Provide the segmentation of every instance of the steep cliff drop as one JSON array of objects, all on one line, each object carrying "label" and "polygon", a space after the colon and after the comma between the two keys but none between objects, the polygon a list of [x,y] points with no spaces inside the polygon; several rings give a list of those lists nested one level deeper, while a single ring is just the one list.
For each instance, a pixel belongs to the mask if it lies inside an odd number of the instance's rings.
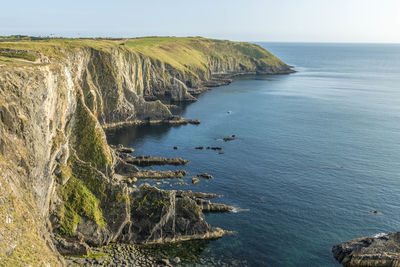
[{"label": "steep cliff drop", "polygon": [[197,38],[164,38],[110,39],[53,39],[17,40],[0,43],[0,265],[8,266],[25,265],[63,265],[64,261],[60,254],[87,254],[92,246],[99,246],[112,242],[139,243],[159,243],[192,239],[221,237],[226,231],[209,225],[204,219],[201,206],[193,198],[175,191],[165,191],[146,185],[136,188],[128,187],[124,180],[135,175],[138,169],[122,158],[118,152],[107,144],[103,128],[144,123],[187,123],[192,121],[173,116],[168,107],[171,103],[185,101],[196,101],[195,96],[210,87],[230,83],[233,76],[244,74],[284,74],[293,72],[290,67],[265,50],[254,44]]}]

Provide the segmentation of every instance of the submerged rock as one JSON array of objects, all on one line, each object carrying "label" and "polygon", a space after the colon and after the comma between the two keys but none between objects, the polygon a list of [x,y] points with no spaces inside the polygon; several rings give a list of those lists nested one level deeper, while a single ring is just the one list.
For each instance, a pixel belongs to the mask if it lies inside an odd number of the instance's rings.
[{"label": "submerged rock", "polygon": [[206,173],[201,173],[203,174],[198,174],[197,177],[201,178],[210,179],[214,177],[210,174]]},{"label": "submerged rock", "polygon": [[225,142],[235,140],[235,135],[231,135],[233,136],[223,138],[223,142],[224,140]]},{"label": "submerged rock", "polygon": [[216,150],[222,150],[222,147],[209,147],[211,146],[207,147],[207,149]]}]

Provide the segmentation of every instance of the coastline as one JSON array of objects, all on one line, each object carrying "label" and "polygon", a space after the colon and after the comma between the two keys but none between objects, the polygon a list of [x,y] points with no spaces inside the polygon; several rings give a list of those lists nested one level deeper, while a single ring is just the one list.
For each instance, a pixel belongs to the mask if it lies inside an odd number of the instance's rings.
[{"label": "coastline", "polygon": [[[146,159],[140,158],[130,159],[123,155],[124,151],[109,147],[104,130],[129,125],[166,123],[170,125],[197,124],[201,122],[174,117],[170,110],[174,103],[196,101],[195,95],[212,86],[229,84],[234,76],[251,73],[274,74],[292,72],[291,68],[269,52],[255,44],[215,40],[198,37],[179,38],[171,37],[150,37],[131,39],[65,39],[61,38],[32,40],[25,39],[0,42],[0,82],[5,90],[0,90],[1,115],[0,134],[0,167],[4,171],[0,181],[4,185],[0,193],[12,200],[0,214],[6,218],[11,216],[6,212],[17,204],[23,212],[15,213],[9,223],[17,229],[39,229],[17,238],[18,244],[33,243],[38,250],[26,257],[21,255],[20,247],[11,247],[9,255],[2,263],[11,264],[21,261],[31,264],[38,264],[43,261],[55,266],[64,265],[61,255],[85,255],[91,253],[91,247],[98,247],[115,242],[145,244],[204,238],[219,238],[225,231],[206,223],[203,211],[227,211],[231,208],[195,196],[183,195],[173,191],[160,190],[155,187],[131,185],[139,178],[170,178],[185,175],[185,171],[141,171],[134,164],[170,164],[176,160],[156,158]],[[15,236],[11,230],[4,239],[12,240]],[[24,220],[26,214],[32,216],[35,220]],[[19,195],[9,198],[16,191]]]}]

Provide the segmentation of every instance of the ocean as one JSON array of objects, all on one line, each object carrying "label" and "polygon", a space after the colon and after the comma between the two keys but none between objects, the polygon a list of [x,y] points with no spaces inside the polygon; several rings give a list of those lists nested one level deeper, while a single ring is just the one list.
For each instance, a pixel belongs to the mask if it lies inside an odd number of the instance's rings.
[{"label": "ocean", "polygon": [[[331,247],[338,243],[355,238],[400,230],[400,45],[381,44],[258,43],[293,67],[298,72],[289,75],[245,76],[238,78],[230,85],[215,88],[199,96],[197,102],[184,106],[180,112],[183,117],[200,120],[202,124],[171,127],[162,125],[131,128],[109,134],[108,138],[111,143],[135,147],[134,155],[147,155],[167,157],[181,157],[191,161],[185,166],[152,167],[156,169],[185,169],[190,173],[182,180],[190,185],[174,185],[178,178],[158,186],[167,189],[177,189],[216,193],[223,196],[213,201],[237,207],[237,212],[206,214],[206,219],[211,224],[236,233],[208,242],[193,242],[192,255],[186,256],[178,249],[174,250],[188,265],[269,266],[340,266],[332,256]],[[204,172],[212,174],[215,178],[208,180],[203,179],[196,185],[191,184],[191,177]],[[195,150],[195,146],[221,146],[224,154],[209,150]],[[235,134],[237,139],[225,143],[222,138]],[[153,184],[161,181],[146,181]]]}]

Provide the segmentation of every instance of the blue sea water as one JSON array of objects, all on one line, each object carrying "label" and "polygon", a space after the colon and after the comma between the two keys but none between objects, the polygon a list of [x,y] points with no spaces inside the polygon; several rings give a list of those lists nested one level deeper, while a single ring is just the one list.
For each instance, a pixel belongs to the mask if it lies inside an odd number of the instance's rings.
[{"label": "blue sea water", "polygon": [[[258,76],[241,77],[230,85],[216,88],[199,96],[199,101],[185,107],[181,114],[187,118],[202,120],[201,124],[176,127],[156,126],[134,128],[109,136],[110,141],[134,147],[136,156],[143,154],[168,157],[182,157],[191,161],[184,167],[190,174],[184,179],[189,185],[177,186],[174,179],[170,184],[163,183],[160,187],[217,193],[224,196],[215,201],[241,208],[238,213],[207,214],[206,219],[211,225],[238,232],[209,243],[201,253],[203,257],[212,257],[222,262],[229,258],[239,260],[238,265],[259,266],[341,266],[332,258],[331,247],[335,244],[358,237],[391,232],[400,230],[400,45],[378,44],[315,44],[293,43],[259,43],[298,71],[290,75]],[[212,174],[215,178],[192,185],[190,180],[194,175],[204,172]],[[199,146],[222,146],[224,154],[219,154],[215,151],[193,149]],[[238,137],[234,141],[224,142],[220,139],[234,134]],[[379,210],[378,214],[372,214],[370,210]],[[170,166],[157,169],[176,169]],[[179,150],[173,150],[173,146],[178,146]]]}]

